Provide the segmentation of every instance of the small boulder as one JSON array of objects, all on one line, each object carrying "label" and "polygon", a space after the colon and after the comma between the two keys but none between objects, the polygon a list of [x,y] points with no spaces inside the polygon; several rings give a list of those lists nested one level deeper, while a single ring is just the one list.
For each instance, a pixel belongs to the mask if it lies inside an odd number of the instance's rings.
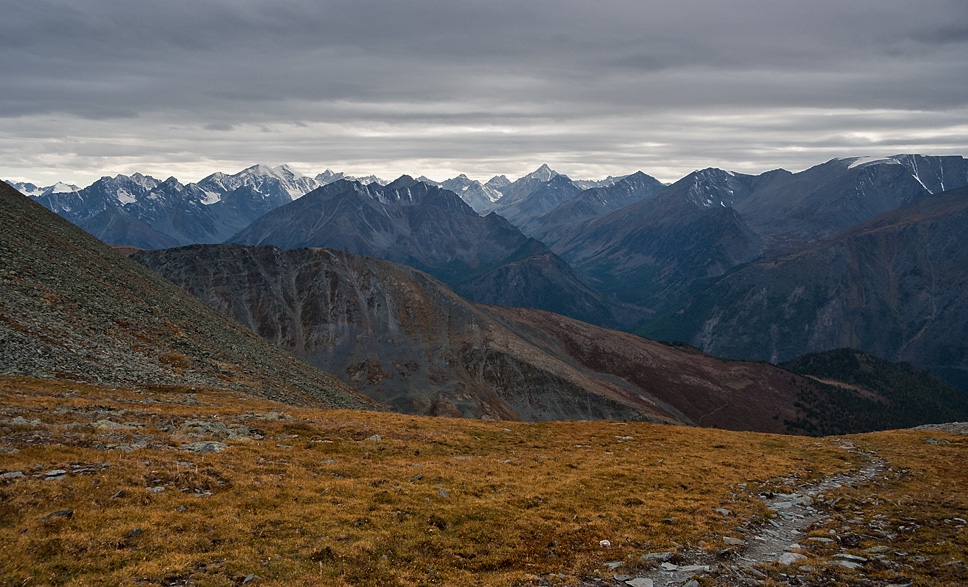
[{"label": "small boulder", "polygon": [[48,514],[40,519],[41,522],[45,522],[50,521],[56,519],[72,519],[74,514],[74,509],[65,509],[63,510],[59,510]]},{"label": "small boulder", "polygon": [[784,565],[791,565],[799,561],[808,558],[801,554],[791,552],[787,552],[780,556],[778,559],[779,564]]}]

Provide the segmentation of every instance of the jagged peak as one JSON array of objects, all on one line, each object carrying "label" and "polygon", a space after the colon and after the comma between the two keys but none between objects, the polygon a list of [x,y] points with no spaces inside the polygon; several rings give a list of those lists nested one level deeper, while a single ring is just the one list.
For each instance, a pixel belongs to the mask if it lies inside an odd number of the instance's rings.
[{"label": "jagged peak", "polygon": [[539,168],[523,177],[520,179],[536,179],[545,182],[549,181],[559,174],[548,166],[547,164],[542,164]]},{"label": "jagged peak", "polygon": [[389,189],[394,189],[407,188],[421,182],[415,179],[411,176],[405,174],[385,186]]}]

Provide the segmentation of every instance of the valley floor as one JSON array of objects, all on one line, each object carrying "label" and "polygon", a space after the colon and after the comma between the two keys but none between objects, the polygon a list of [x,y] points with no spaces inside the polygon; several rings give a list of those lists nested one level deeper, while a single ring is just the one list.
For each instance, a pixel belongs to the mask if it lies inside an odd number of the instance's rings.
[{"label": "valley floor", "polygon": [[623,422],[507,423],[298,408],[237,394],[187,388],[111,388],[59,381],[3,377],[0,386],[0,585],[647,585],[968,585],[968,458],[968,436],[963,428],[887,432],[846,437],[808,438]]}]

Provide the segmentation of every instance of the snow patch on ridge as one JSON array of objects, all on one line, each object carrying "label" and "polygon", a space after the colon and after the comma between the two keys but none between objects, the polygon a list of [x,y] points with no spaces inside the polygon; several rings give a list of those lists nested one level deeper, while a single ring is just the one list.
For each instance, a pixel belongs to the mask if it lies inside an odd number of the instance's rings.
[{"label": "snow patch on ridge", "polygon": [[896,158],[890,157],[860,157],[855,159],[847,168],[850,169],[877,163],[894,164],[902,164]]}]

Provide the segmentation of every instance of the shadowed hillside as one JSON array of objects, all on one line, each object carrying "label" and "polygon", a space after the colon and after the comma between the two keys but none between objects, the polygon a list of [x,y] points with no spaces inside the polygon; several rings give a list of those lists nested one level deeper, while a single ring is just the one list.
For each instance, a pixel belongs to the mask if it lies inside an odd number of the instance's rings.
[{"label": "shadowed hillside", "polygon": [[373,407],[372,403],[347,386],[272,345],[150,271],[110,250],[106,245],[7,186],[0,183],[0,369],[1,373],[116,384],[168,386],[184,389],[201,386],[234,390],[295,403],[348,407]]},{"label": "shadowed hillside", "polygon": [[[411,268],[381,260],[325,249],[282,250],[274,247],[213,245],[137,253],[133,257],[268,338],[398,411],[409,413],[528,420],[605,418],[673,422],[734,429],[776,432],[804,431],[786,426],[807,416],[797,404],[803,392],[826,399],[833,388],[767,364],[723,360],[541,311],[470,304],[434,278]],[[848,418],[837,424],[822,422],[827,428],[844,432],[860,430]]]}]

